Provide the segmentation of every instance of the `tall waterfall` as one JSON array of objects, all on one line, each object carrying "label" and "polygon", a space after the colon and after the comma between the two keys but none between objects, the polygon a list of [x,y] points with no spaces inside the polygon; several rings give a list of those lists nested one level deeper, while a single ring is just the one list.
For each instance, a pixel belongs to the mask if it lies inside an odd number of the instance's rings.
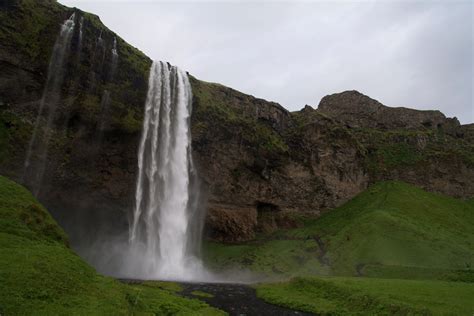
[{"label": "tall waterfall", "polygon": [[135,198],[135,207],[129,233],[130,244],[138,259],[135,275],[146,278],[179,279],[195,279],[202,269],[197,255],[202,227],[202,215],[198,209],[199,191],[196,175],[192,159],[190,131],[190,118],[192,95],[189,81],[186,73],[176,67],[163,62],[154,62],[150,70],[148,91],[141,138],[138,155],[138,173]]},{"label": "tall waterfall", "polygon": [[[31,139],[30,140],[24,165],[24,181],[30,185],[35,196],[39,194],[46,165],[49,141],[51,137],[52,124],[54,120],[64,73],[64,65],[68,55],[72,36],[75,24],[75,14],[74,13],[62,24],[60,32],[55,42],[49,64],[47,80],[44,89]],[[40,126],[45,119],[46,121],[44,127],[40,132]]]}]

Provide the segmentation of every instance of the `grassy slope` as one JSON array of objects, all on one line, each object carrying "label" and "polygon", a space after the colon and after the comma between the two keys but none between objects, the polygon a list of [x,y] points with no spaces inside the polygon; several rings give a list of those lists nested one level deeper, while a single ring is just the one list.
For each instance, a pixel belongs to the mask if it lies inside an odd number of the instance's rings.
[{"label": "grassy slope", "polygon": [[400,182],[384,182],[373,186],[344,205],[324,215],[318,220],[306,220],[303,228],[279,232],[270,236],[262,236],[256,242],[240,245],[225,245],[209,242],[205,252],[208,260],[217,267],[227,266],[232,264],[271,275],[278,274],[283,276],[294,275],[325,274],[354,276],[359,275],[378,277],[409,278],[474,279],[472,269],[474,265],[474,204],[445,196],[426,192],[416,187]]},{"label": "grassy slope", "polygon": [[339,277],[323,278],[308,277],[310,278],[296,278],[288,282],[260,285],[257,289],[258,296],[272,303],[290,307],[296,309],[322,314],[341,315],[472,315],[474,311],[474,285],[468,283],[420,280],[407,280]]},{"label": "grassy slope", "polygon": [[100,276],[67,246],[67,238],[48,213],[33,197],[26,189],[5,178],[0,175],[0,315],[120,315],[141,314],[150,315],[193,314],[198,315],[221,314],[201,301],[182,298],[172,293],[178,289],[151,282],[138,285],[124,285],[111,278]]}]

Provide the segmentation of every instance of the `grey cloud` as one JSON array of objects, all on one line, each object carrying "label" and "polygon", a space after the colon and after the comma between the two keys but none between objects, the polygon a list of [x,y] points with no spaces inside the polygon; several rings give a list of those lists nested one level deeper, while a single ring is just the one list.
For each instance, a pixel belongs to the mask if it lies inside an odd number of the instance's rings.
[{"label": "grey cloud", "polygon": [[439,1],[293,2],[247,1],[238,3],[231,1],[221,2],[101,1],[61,0],[63,4],[76,7],[98,14],[106,25],[154,59],[165,60],[182,67],[202,80],[218,82],[259,97],[278,102],[290,110],[298,110],[306,104],[316,106],[324,95],[350,89],[356,89],[390,106],[404,106],[422,109],[438,109],[450,116],[456,116],[464,123],[474,122],[473,81],[473,18],[474,4],[470,1]]}]

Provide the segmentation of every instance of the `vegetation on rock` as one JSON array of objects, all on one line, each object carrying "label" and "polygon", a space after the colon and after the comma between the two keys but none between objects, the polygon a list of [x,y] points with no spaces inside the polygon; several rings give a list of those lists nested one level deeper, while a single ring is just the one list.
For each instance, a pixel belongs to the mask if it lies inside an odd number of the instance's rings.
[{"label": "vegetation on rock", "polygon": [[288,147],[284,139],[271,125],[268,121],[259,120],[258,116],[250,110],[253,107],[259,107],[258,99],[244,94],[219,84],[199,81],[192,77],[194,104],[193,120],[199,122],[193,126],[193,135],[200,135],[218,127],[228,133],[239,133],[242,145],[253,149],[257,153],[269,158],[275,157],[288,151]]},{"label": "vegetation on rock", "polygon": [[469,167],[474,167],[474,148],[472,142],[467,141],[463,138],[457,138],[439,131],[435,131],[427,129],[423,130],[391,130],[387,131],[367,128],[358,128],[351,130],[353,134],[363,145],[368,154],[368,159],[367,161],[369,170],[375,178],[387,173],[394,168],[415,167],[423,168],[428,165],[433,161],[440,163],[444,161],[448,161],[453,164],[462,163]]}]

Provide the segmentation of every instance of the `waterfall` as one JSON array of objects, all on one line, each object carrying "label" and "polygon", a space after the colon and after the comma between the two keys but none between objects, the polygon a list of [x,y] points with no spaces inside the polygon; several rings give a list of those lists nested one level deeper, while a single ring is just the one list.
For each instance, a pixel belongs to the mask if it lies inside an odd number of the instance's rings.
[{"label": "waterfall", "polygon": [[154,62],[150,70],[148,91],[145,109],[142,133],[138,154],[138,172],[135,199],[135,207],[129,233],[130,245],[138,257],[134,275],[143,278],[180,279],[195,279],[201,270],[200,261],[196,255],[198,250],[196,241],[201,240],[202,218],[198,207],[199,191],[196,174],[192,160],[190,129],[190,117],[192,98],[190,84],[186,73],[175,67],[163,62]]},{"label": "waterfall", "polygon": [[[100,112],[100,122],[98,130],[99,135],[97,138],[99,146],[103,136],[103,132],[108,121],[107,117],[109,113],[110,93],[107,89],[104,89],[101,97]],[[111,50],[112,56],[110,63],[110,68],[108,72],[107,79],[108,82],[112,82],[114,78],[117,66],[117,62],[118,58],[116,38],[114,36],[113,46]]]},{"label": "waterfall", "polygon": [[111,51],[112,55],[111,63],[111,67],[109,75],[109,80],[113,80],[117,66],[118,57],[117,46],[117,42],[115,37],[114,36],[113,47]]},{"label": "waterfall", "polygon": [[99,143],[100,143],[107,119],[108,112],[109,112],[110,93],[108,90],[104,90],[102,95],[101,98],[100,110],[99,121],[99,126],[98,130],[100,135],[99,136]]},{"label": "waterfall", "polygon": [[78,49],[77,49],[79,53],[80,53],[82,49],[83,31],[83,26],[84,18],[83,15],[80,19],[79,26],[79,34],[78,45]]},{"label": "waterfall", "polygon": [[117,44],[116,37],[114,37],[112,52],[113,58],[117,58],[118,57],[117,48]]},{"label": "waterfall", "polygon": [[[64,65],[68,55],[72,36],[75,24],[74,22],[75,14],[73,13],[62,25],[58,36],[54,45],[48,68],[48,74],[35,123],[32,135],[29,144],[24,165],[24,171],[23,180],[31,186],[34,195],[38,197],[44,174],[48,152],[48,144],[51,137],[52,127],[56,112],[57,104],[59,100],[60,89],[63,81],[64,69]],[[40,126],[46,118],[46,122],[41,132]]]},{"label": "waterfall", "polygon": [[103,44],[102,34],[102,30],[100,30],[99,36],[97,40],[97,44],[100,46],[104,45]]}]

